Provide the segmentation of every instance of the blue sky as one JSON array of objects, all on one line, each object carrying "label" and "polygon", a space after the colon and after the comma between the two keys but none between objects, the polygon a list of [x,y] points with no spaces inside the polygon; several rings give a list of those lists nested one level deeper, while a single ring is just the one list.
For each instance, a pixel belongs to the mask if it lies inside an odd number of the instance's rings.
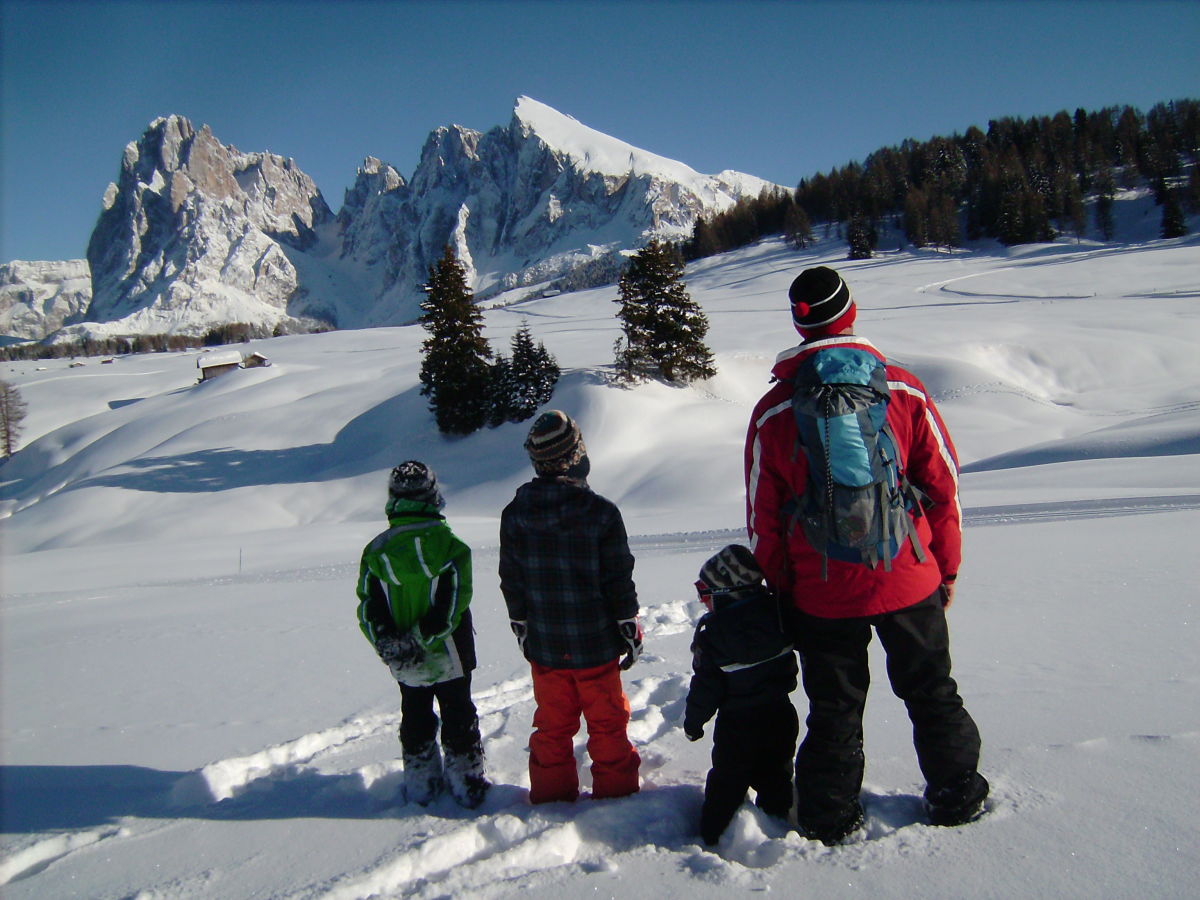
[{"label": "blue sky", "polygon": [[1200,3],[1184,0],[884,2],[585,2],[537,0],[526,2],[253,2],[0,0],[0,260],[82,258],[107,184],[117,176],[122,150],[157,116],[180,113],[244,152],[266,150],[292,157],[316,182],[336,212],[363,156],[378,156],[410,176],[428,132],[448,123],[483,130],[509,122],[515,97],[526,94],[615,137],[711,174],[729,167],[788,185],[907,138],[926,139],[1007,115],[1024,117],[1129,103],[1145,111],[1158,101],[1200,96]]}]

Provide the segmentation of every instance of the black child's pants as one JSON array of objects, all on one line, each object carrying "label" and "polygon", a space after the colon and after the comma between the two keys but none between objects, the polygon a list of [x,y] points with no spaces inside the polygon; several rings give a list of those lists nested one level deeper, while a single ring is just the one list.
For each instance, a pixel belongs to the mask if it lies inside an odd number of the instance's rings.
[{"label": "black child's pants", "polygon": [[467,675],[434,685],[417,687],[401,684],[402,704],[401,710],[400,741],[405,751],[411,753],[419,752],[433,743],[438,731],[439,719],[434,710],[435,697],[441,714],[441,743],[451,754],[464,755],[478,752],[481,742],[477,713],[471,694],[471,676]]},{"label": "black child's pants", "polygon": [[796,710],[788,698],[776,702],[747,709],[720,710],[716,717],[711,769],[707,777],[700,829],[702,838],[708,845],[716,843],[745,799],[748,789],[753,788],[757,794],[756,805],[770,815],[786,819],[793,801],[792,766],[799,726]]}]

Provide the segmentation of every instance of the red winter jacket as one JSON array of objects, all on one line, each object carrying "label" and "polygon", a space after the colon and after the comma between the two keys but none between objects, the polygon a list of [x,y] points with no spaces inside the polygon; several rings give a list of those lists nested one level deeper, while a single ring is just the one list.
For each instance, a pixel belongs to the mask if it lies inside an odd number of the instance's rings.
[{"label": "red winter jacket", "polygon": [[889,570],[828,559],[828,581],[822,578],[822,556],[809,545],[798,522],[793,527],[782,507],[805,491],[808,462],[798,443],[798,431],[792,411],[790,379],[803,359],[822,348],[848,345],[867,350],[886,363],[884,356],[866,339],[848,334],[805,343],[780,354],[772,371],[778,382],[758,402],[751,418],[745,449],[745,472],[747,488],[747,521],[751,547],[769,582],[803,612],[819,617],[840,618],[874,615],[908,607],[933,593],[945,578],[957,575],[961,556],[961,509],[958,496],[958,465],[956,453],[944,423],[919,378],[896,365],[886,365],[891,397],[886,415],[899,448],[900,461],[909,480],[929,497],[925,514],[916,518],[916,532],[925,551],[926,562],[919,562],[907,540]]}]

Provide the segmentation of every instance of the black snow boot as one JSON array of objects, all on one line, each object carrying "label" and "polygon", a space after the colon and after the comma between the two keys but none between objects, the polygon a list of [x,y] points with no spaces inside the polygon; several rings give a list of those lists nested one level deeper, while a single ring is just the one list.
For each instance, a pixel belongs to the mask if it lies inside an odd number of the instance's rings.
[{"label": "black snow boot", "polygon": [[946,785],[928,792],[925,801],[926,810],[931,824],[937,826],[956,826],[968,823],[978,817],[982,811],[984,801],[988,795],[989,785],[986,779],[977,772],[972,771],[965,774]]},{"label": "black snow boot", "polygon": [[851,808],[835,819],[818,822],[801,822],[798,829],[807,839],[820,841],[830,847],[841,843],[864,824],[864,812],[861,804],[856,801]]},{"label": "black snow boot", "polygon": [[405,780],[405,791],[407,800],[423,806],[429,805],[442,791],[444,783],[441,753],[437,744],[432,742],[414,751],[404,749],[402,754]]},{"label": "black snow boot", "polygon": [[490,787],[490,783],[485,776],[482,746],[476,743],[464,752],[458,752],[445,747],[445,780],[451,794],[460,805],[468,809],[474,809],[481,805]]}]

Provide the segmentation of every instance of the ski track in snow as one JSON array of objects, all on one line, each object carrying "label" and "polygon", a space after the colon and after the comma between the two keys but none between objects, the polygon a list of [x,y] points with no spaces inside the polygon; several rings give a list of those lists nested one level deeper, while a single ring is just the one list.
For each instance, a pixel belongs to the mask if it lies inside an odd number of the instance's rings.
[{"label": "ski track in snow", "polygon": [[35,876],[59,860],[77,851],[117,836],[125,836],[130,833],[127,829],[115,826],[94,829],[86,829],[61,834],[40,840],[0,859],[0,886]]}]

